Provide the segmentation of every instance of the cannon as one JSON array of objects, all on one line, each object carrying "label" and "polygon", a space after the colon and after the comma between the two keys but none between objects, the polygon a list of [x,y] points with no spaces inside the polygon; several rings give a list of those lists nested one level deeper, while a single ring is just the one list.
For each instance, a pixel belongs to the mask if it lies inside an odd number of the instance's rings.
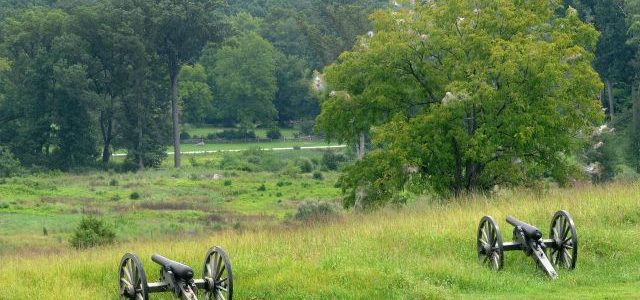
[{"label": "cannon", "polygon": [[140,260],[135,253],[127,253],[122,257],[119,267],[119,299],[148,300],[150,293],[170,292],[175,299],[190,300],[198,300],[198,291],[202,291],[203,298],[209,300],[231,300],[233,293],[233,281],[231,265],[226,252],[220,247],[215,246],[207,251],[203,268],[202,279],[193,279],[194,271],[191,267],[154,253],[150,259],[161,266],[159,282],[148,283],[146,274]]},{"label": "cannon", "polygon": [[575,268],[578,254],[578,239],[573,219],[567,211],[561,210],[552,215],[550,234],[548,239],[544,239],[541,231],[534,226],[521,221],[511,216],[507,217],[506,221],[513,226],[513,242],[503,242],[498,224],[492,216],[484,216],[480,221],[477,233],[477,252],[480,263],[487,264],[490,269],[497,271],[503,269],[504,251],[520,250],[535,260],[537,265],[552,279],[556,279],[558,275],[554,266],[571,270]]}]

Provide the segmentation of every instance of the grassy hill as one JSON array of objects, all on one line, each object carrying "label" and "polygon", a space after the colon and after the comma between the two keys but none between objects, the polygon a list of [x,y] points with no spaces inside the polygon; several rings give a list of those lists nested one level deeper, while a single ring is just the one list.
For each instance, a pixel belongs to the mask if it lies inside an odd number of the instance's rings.
[{"label": "grassy hill", "polygon": [[[285,226],[253,231],[222,231],[216,234],[197,237],[176,236],[177,240],[141,241],[86,251],[64,251],[48,255],[24,253],[0,256],[0,299],[117,299],[117,266],[120,258],[126,251],[135,251],[142,259],[149,278],[157,279],[158,267],[149,260],[150,255],[156,252],[190,264],[200,275],[205,252],[210,246],[221,245],[227,249],[233,264],[236,299],[477,299],[525,298],[530,299],[640,299],[640,184],[616,184],[597,187],[580,187],[568,190],[553,190],[539,194],[528,192],[505,192],[491,199],[478,196],[443,204],[415,203],[406,208],[385,210],[367,214],[347,214],[329,223]],[[510,214],[539,226],[546,236],[552,214],[559,209],[567,209],[575,219],[580,245],[577,269],[573,271],[559,270],[559,280],[551,281],[535,268],[533,261],[518,252],[506,252],[504,271],[495,273],[477,263],[475,246],[475,234],[478,220],[487,213],[498,219],[504,239],[509,241],[511,232],[504,218]],[[166,296],[154,295],[152,299],[170,299]]]}]

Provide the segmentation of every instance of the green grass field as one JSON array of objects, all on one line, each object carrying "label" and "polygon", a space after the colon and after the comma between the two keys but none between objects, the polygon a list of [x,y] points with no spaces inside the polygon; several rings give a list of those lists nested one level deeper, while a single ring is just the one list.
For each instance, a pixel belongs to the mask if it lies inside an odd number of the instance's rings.
[{"label": "green grass field", "polygon": [[[212,154],[193,156],[185,161],[185,167],[178,170],[172,169],[148,170],[143,173],[92,172],[78,175],[52,173],[0,180],[0,254],[41,248],[45,251],[67,248],[68,236],[84,214],[96,215],[114,227],[119,240],[130,241],[142,238],[160,238],[170,235],[195,235],[213,232],[233,227],[255,228],[277,224],[294,213],[299,203],[312,200],[333,201],[339,197],[339,189],[334,186],[338,173],[334,171],[323,171],[323,180],[312,179],[312,173],[301,173],[295,162],[304,159],[321,160],[322,151],[280,151],[257,153],[266,161],[264,170],[247,171],[220,169],[219,164],[225,154]],[[173,161],[167,160],[164,165],[171,165]],[[241,153],[228,155],[242,157]],[[319,170],[321,166],[315,165],[314,169]]]},{"label": "green grass field", "polygon": [[[209,152],[246,150],[254,148],[268,149],[266,150],[281,148],[306,147],[317,147],[340,146],[339,144],[333,143],[326,143],[325,141],[317,140],[310,141],[286,141],[264,142],[249,142],[243,143],[239,142],[229,143],[220,143],[200,145],[192,144],[181,144],[181,152],[186,155],[191,154],[188,152]],[[126,150],[119,150],[115,152],[117,158],[126,154]],[[167,147],[167,152],[174,153],[174,147]]]},{"label": "green grass field", "polygon": [[[188,132],[190,136],[206,137],[210,134],[220,132],[226,129],[237,129],[235,128],[226,128],[207,125],[199,125],[197,126],[193,125],[183,125],[183,131]],[[281,133],[283,137],[288,138],[294,138],[294,134],[300,131],[289,128],[280,128]],[[267,129],[255,129],[256,136],[260,138],[266,138]]]},{"label": "green grass field", "polygon": [[[60,250],[50,254],[24,251],[0,256],[0,299],[117,299],[117,266],[120,258],[126,251],[135,251],[142,259],[149,278],[156,279],[158,267],[149,260],[150,254],[157,252],[192,265],[199,275],[205,251],[212,245],[221,245],[227,249],[233,264],[236,299],[547,299],[640,299],[640,183],[556,190],[540,193],[506,191],[491,198],[478,196],[438,204],[419,200],[404,208],[391,208],[367,214],[347,213],[327,224],[285,225],[264,229],[224,230],[204,235],[166,237],[156,240],[139,240],[86,251]],[[559,270],[559,280],[549,281],[534,265],[533,261],[517,251],[506,253],[504,272],[493,272],[478,264],[475,247],[477,221],[485,214],[493,215],[498,220],[504,239],[508,240],[511,234],[504,217],[511,214],[539,226],[546,236],[552,214],[559,209],[565,209],[572,213],[576,223],[580,245],[577,270]],[[166,296],[154,295],[152,299],[170,299]]]}]

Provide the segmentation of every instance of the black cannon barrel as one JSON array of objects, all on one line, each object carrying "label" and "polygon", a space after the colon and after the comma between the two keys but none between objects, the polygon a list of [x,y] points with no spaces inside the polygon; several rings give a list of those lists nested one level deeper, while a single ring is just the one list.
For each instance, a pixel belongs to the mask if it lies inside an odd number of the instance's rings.
[{"label": "black cannon barrel", "polygon": [[531,225],[527,223],[521,221],[509,215],[506,219],[507,222],[512,225],[516,227],[520,227],[525,233],[525,235],[529,238],[535,239],[537,240],[542,238],[542,234],[540,230],[534,226]]},{"label": "black cannon barrel", "polygon": [[192,268],[188,266],[178,262],[174,261],[162,256],[157,254],[153,254],[151,260],[164,267],[171,270],[175,276],[185,280],[189,280],[193,278],[194,272]]}]

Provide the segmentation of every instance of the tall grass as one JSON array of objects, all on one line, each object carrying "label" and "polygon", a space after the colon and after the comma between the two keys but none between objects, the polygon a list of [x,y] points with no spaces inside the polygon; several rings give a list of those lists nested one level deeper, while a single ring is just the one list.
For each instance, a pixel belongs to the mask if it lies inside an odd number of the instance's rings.
[{"label": "tall grass", "polygon": [[[349,214],[329,224],[313,224],[254,231],[222,231],[214,235],[132,243],[85,251],[74,251],[45,255],[24,253],[0,257],[0,299],[117,299],[117,266],[120,258],[126,251],[134,251],[142,258],[149,279],[157,279],[158,267],[148,259],[152,253],[157,252],[192,265],[200,275],[205,251],[212,245],[222,245],[229,252],[233,266],[236,299],[445,299],[476,298],[575,299],[640,299],[640,184],[614,185],[578,188],[567,190],[552,190],[541,195],[529,192],[507,192],[492,198],[476,196],[441,204],[429,204],[419,201],[406,208],[390,209],[364,214]],[[580,244],[577,270],[572,271],[560,270],[558,281],[547,280],[531,259],[518,252],[507,252],[503,272],[493,272],[478,264],[476,257],[475,238],[477,223],[483,215],[490,214],[498,220],[504,240],[510,240],[510,228],[504,220],[507,215],[513,215],[538,226],[547,236],[552,214],[559,209],[567,209],[575,218]],[[153,299],[169,299],[168,296],[153,295]]]}]

